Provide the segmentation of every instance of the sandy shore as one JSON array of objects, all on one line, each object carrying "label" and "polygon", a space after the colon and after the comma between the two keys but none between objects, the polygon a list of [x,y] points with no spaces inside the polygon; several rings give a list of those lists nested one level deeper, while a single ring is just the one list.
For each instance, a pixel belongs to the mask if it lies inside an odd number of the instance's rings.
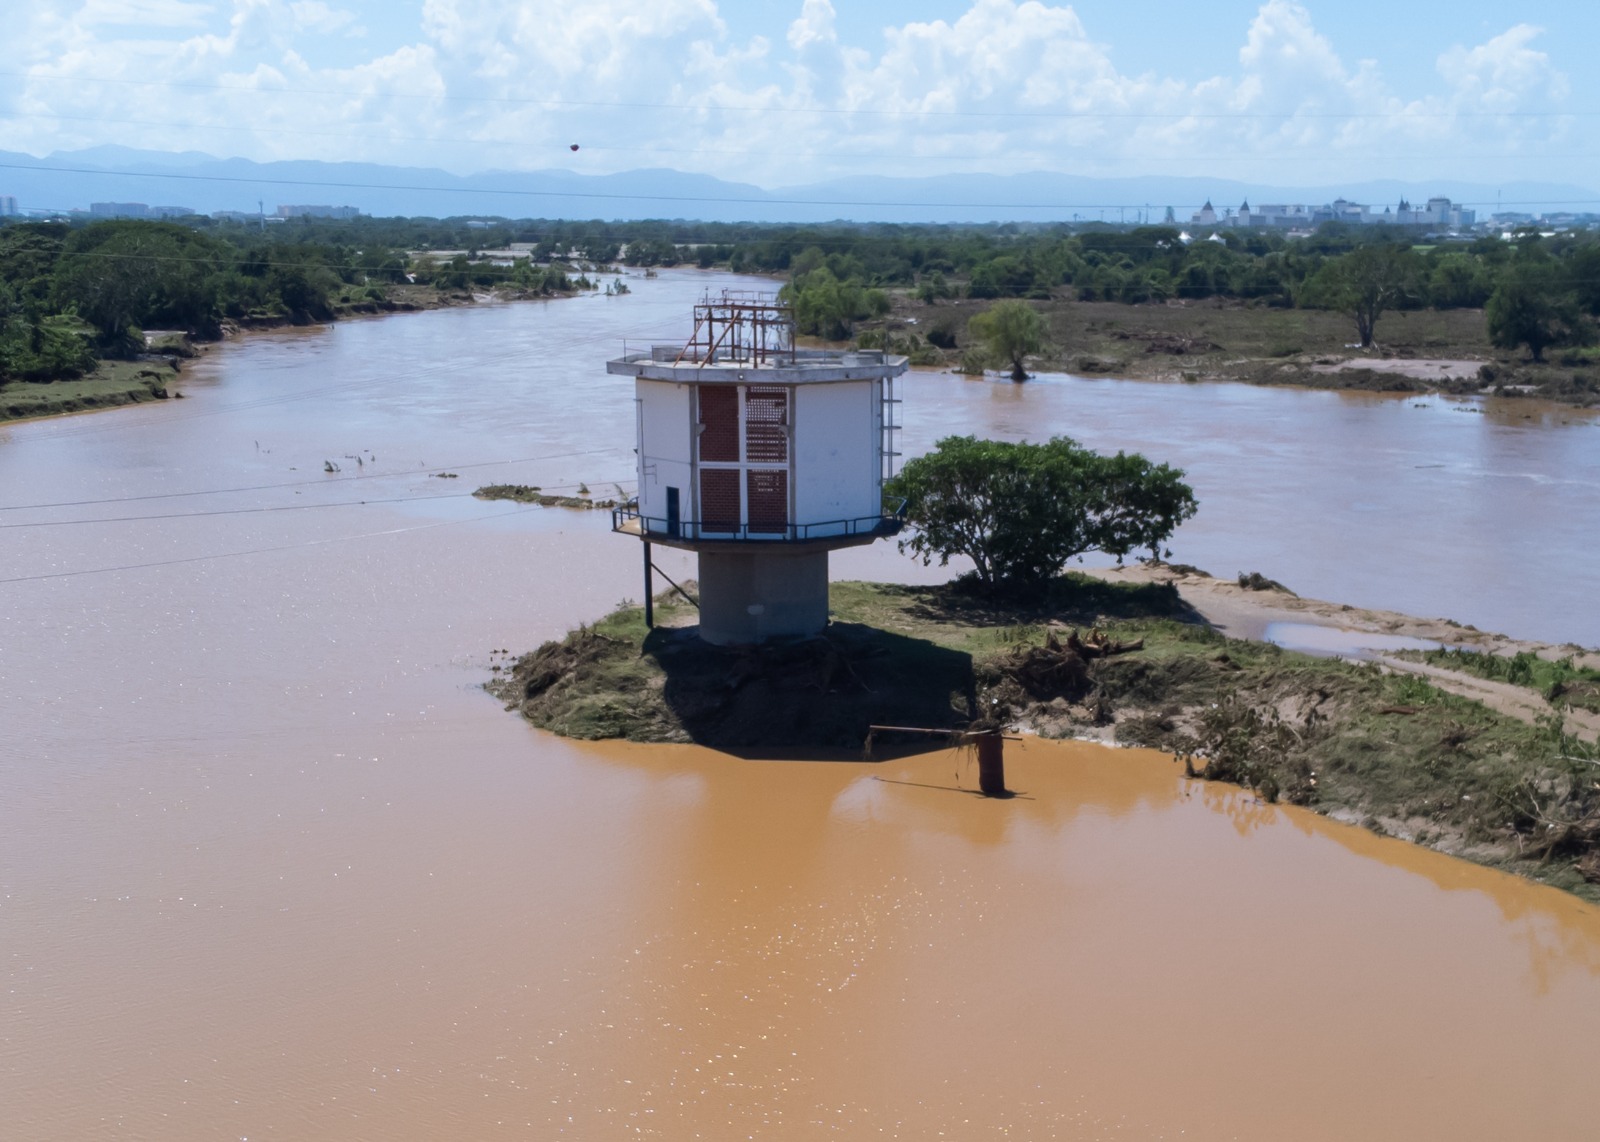
[{"label": "sandy shore", "polygon": [[[1506,656],[1527,652],[1552,661],[1571,656],[1577,665],[1600,669],[1600,652],[1572,644],[1558,645],[1482,631],[1442,618],[1426,618],[1299,597],[1286,591],[1251,589],[1189,569],[1161,565],[1138,564],[1087,572],[1112,582],[1171,582],[1187,604],[1215,628],[1230,637],[1264,641],[1272,624],[1290,623],[1321,627],[1352,636],[1331,641],[1349,645],[1349,656],[1379,661],[1388,669],[1422,675],[1439,688],[1476,700],[1499,712],[1530,723],[1556,712],[1539,694],[1529,689],[1408,660],[1361,646],[1361,635],[1381,636],[1374,643],[1397,636]],[[1600,738],[1600,714],[1574,709],[1562,709],[1569,731],[1591,739]]]},{"label": "sandy shore", "polygon": [[1364,370],[1379,373],[1387,373],[1424,381],[1455,380],[1476,380],[1485,361],[1477,359],[1355,357],[1333,364],[1314,364],[1308,367],[1312,373],[1333,374],[1341,371]]}]

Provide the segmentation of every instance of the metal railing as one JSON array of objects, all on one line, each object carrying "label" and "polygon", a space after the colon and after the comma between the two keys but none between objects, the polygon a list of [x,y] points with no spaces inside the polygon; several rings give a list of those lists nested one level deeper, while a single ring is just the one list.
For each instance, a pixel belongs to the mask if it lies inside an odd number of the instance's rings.
[{"label": "metal railing", "polygon": [[800,524],[733,524],[727,521],[670,520],[665,517],[643,516],[634,503],[612,509],[612,530],[669,543],[674,540],[700,542],[743,541],[777,543],[800,543],[832,538],[868,536],[882,538],[899,534],[905,523],[905,499],[886,502],[881,514]]},{"label": "metal railing", "polygon": [[[782,364],[804,366],[873,367],[882,365],[891,357],[882,350],[868,349],[802,349],[787,352]],[[684,346],[676,344],[653,345],[647,350],[625,348],[620,360],[629,364],[649,363],[670,365],[683,363]],[[736,366],[750,364],[745,358],[734,357],[718,347],[704,357],[687,362],[695,367],[718,366]]]}]

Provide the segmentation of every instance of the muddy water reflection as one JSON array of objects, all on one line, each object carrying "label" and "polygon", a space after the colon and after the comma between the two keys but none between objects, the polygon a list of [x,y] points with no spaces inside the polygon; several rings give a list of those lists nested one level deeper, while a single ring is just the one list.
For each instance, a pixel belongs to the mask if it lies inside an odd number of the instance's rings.
[{"label": "muddy water reflection", "polygon": [[[492,646],[528,647],[636,592],[636,553],[594,516],[480,503],[460,494],[486,479],[557,485],[627,473],[628,408],[593,370],[618,330],[680,319],[702,278],[665,275],[624,299],[434,315],[259,339],[220,352],[184,404],[12,428],[0,444],[0,486],[9,505],[252,487],[226,496],[5,512],[0,523],[264,508],[272,511],[0,531],[0,739],[0,1136],[35,1139],[691,1137],[938,1136],[1269,1138],[1587,1136],[1588,1046],[1600,1007],[1600,912],[1558,894],[1182,778],[1155,755],[1031,743],[1010,756],[1011,803],[972,798],[976,775],[947,753],[872,766],[744,761],[691,749],[577,746],[531,731],[478,692]],[[951,401],[1014,402],[1013,390],[945,377],[928,383]],[[456,482],[422,474],[439,463],[462,466]],[[382,354],[392,331],[412,369]],[[1068,391],[1037,387],[1042,409]],[[860,566],[900,567],[883,551]]]}]

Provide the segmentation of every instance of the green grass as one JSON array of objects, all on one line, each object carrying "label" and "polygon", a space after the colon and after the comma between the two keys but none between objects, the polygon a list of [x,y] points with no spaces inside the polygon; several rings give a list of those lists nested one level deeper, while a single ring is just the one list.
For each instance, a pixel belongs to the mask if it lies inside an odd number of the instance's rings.
[{"label": "green grass", "polygon": [[1564,704],[1600,713],[1600,670],[1577,666],[1570,656],[1557,660],[1546,659],[1530,652],[1522,652],[1509,656],[1445,648],[1421,652],[1407,652],[1404,657],[1490,680],[1502,682],[1536,691],[1554,704]]},{"label": "green grass", "polygon": [[92,374],[80,379],[46,383],[16,382],[0,385],[0,420],[21,419],[121,406],[164,397],[177,377],[176,370],[147,362],[103,361]]}]

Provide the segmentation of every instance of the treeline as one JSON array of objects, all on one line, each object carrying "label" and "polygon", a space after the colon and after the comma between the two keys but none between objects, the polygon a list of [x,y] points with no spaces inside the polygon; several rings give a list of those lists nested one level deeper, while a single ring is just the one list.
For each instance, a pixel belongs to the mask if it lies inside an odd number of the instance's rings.
[{"label": "treeline", "polygon": [[314,226],[280,225],[264,229],[202,220],[190,222],[109,221],[89,224],[27,223],[0,226],[0,380],[52,380],[82,375],[104,357],[130,357],[145,351],[145,330],[178,330],[203,340],[220,336],[224,323],[323,322],[342,312],[389,306],[392,287],[416,285],[450,291],[482,286],[510,287],[526,295],[561,294],[591,285],[587,279],[570,276],[566,265],[540,265],[528,256],[497,266],[461,253],[448,259],[412,255],[408,240],[437,238],[439,226],[367,226],[346,222]]},{"label": "treeline", "polygon": [[1491,339],[1506,349],[1525,344],[1537,358],[1549,346],[1588,344],[1600,309],[1600,236],[1585,232],[1549,235],[1527,228],[1512,237],[1436,240],[1419,230],[1327,223],[1311,236],[1291,237],[1282,231],[1226,230],[1191,238],[1173,226],[1004,224],[951,226],[874,224],[793,225],[668,222],[523,222],[498,224],[476,232],[420,220],[371,220],[372,225],[412,226],[412,240],[535,243],[535,258],[573,257],[645,267],[688,265],[783,277],[802,332],[831,339],[848,338],[857,323],[882,315],[894,290],[932,305],[947,299],[1069,299],[1137,304],[1218,298],[1280,308],[1324,309],[1348,312],[1362,344],[1370,344],[1381,313],[1396,309],[1487,309]]},{"label": "treeline", "polygon": [[793,253],[783,248],[792,239],[766,239],[739,250],[743,263],[775,272],[786,256],[790,282],[786,288],[803,332],[831,338],[847,337],[853,324],[875,314],[881,289],[898,286],[929,305],[950,298],[1070,299],[1135,304],[1218,298],[1274,307],[1336,310],[1350,314],[1361,345],[1372,345],[1378,320],[1386,310],[1485,308],[1490,341],[1503,349],[1525,345],[1537,361],[1546,347],[1589,345],[1597,339],[1595,319],[1600,316],[1600,237],[1586,233],[1520,233],[1508,241],[1498,236],[1436,243],[1389,227],[1353,228],[1334,223],[1305,238],[1242,231],[1191,242],[1174,227],[1034,233],[995,231],[950,235],[831,235],[829,248],[817,243]]},{"label": "treeline", "polygon": [[[0,379],[66,377],[90,367],[97,356],[127,355],[142,350],[144,329],[180,329],[200,337],[217,336],[225,321],[324,320],[345,309],[385,305],[397,286],[429,286],[448,291],[508,287],[527,295],[557,294],[593,286],[582,270],[619,263],[642,268],[688,265],[782,277],[803,332],[839,340],[890,309],[892,292],[935,305],[946,299],[1069,299],[1139,303],[1220,298],[1273,307],[1334,309],[1350,313],[1365,344],[1384,310],[1485,307],[1491,337],[1502,346],[1527,345],[1537,358],[1548,346],[1589,344],[1600,312],[1600,239],[1585,233],[1438,241],[1395,227],[1354,228],[1334,222],[1301,239],[1277,232],[1223,231],[1191,241],[1171,226],[767,224],[398,218],[296,219],[275,225],[198,218],[175,222],[20,223],[0,226]],[[518,246],[515,259],[480,256]]]}]

